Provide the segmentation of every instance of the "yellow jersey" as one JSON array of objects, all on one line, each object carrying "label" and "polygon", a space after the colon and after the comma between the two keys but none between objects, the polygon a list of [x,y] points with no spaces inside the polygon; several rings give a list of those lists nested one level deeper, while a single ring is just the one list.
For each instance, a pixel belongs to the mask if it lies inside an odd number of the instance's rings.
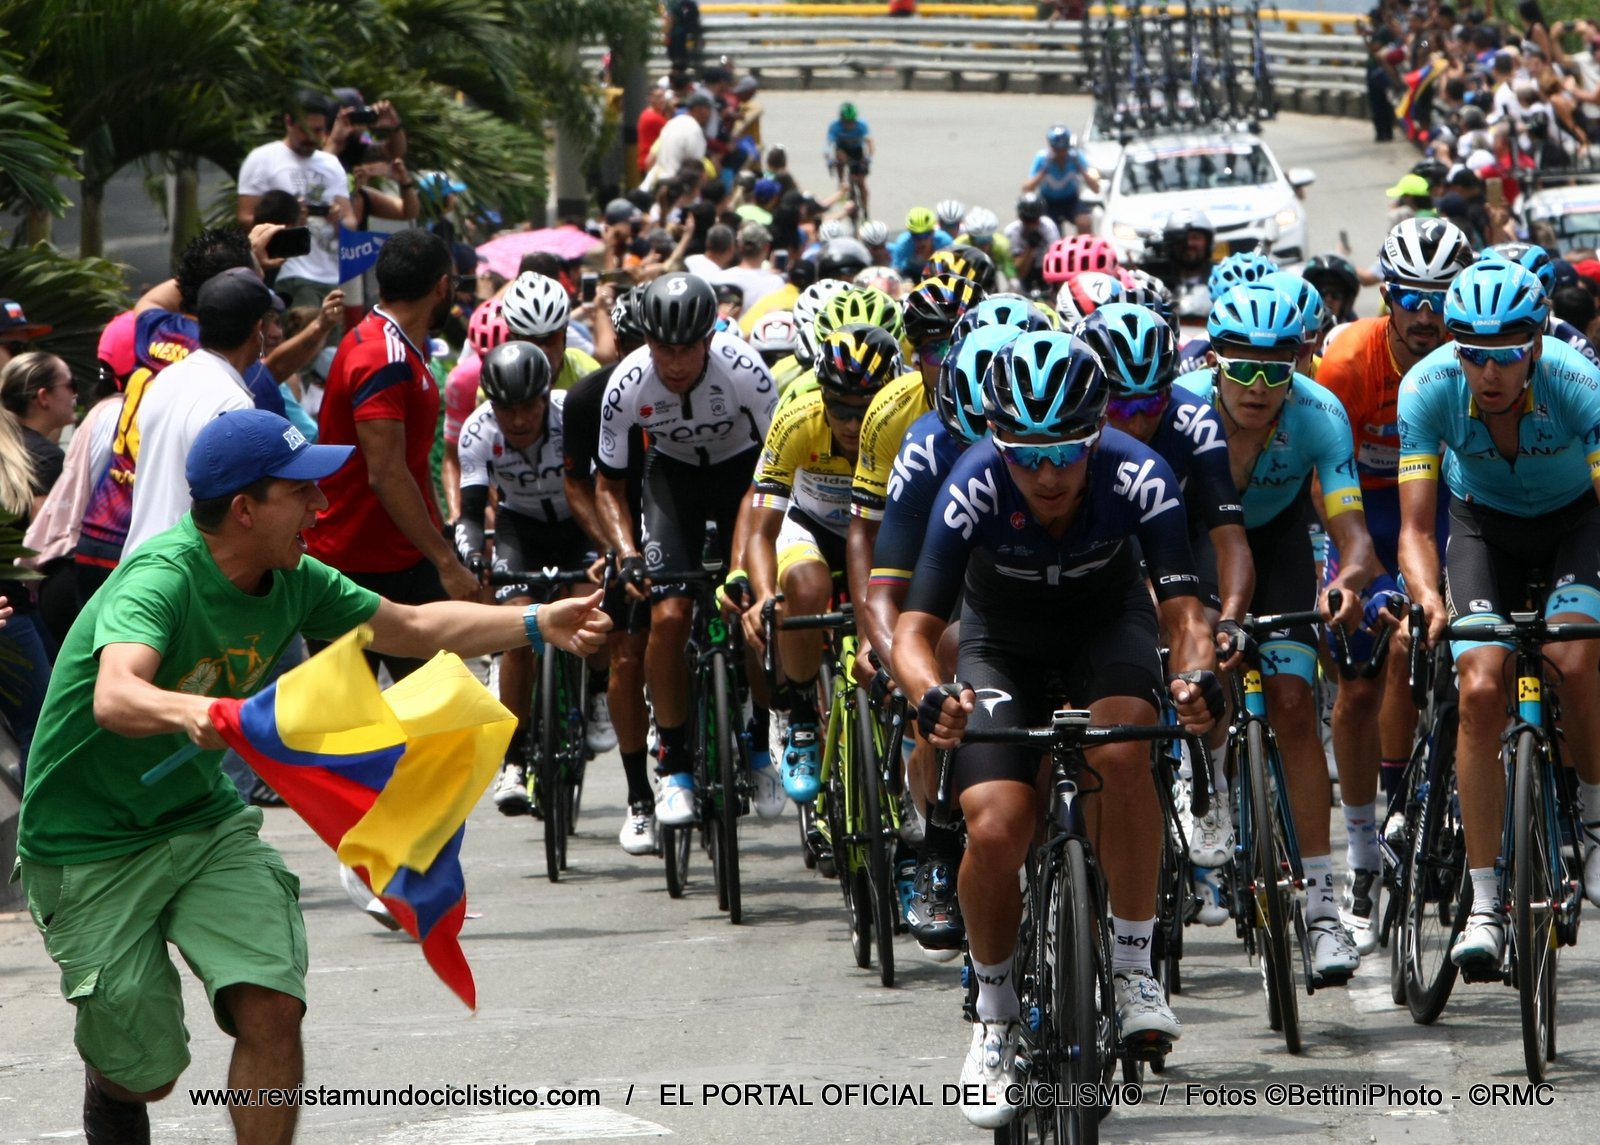
[{"label": "yellow jersey", "polygon": [[920,372],[912,371],[888,384],[873,399],[863,420],[858,461],[855,470],[851,500],[851,513],[869,521],[882,521],[887,500],[889,479],[902,442],[914,421],[932,408],[931,399]]},{"label": "yellow jersey", "polygon": [[841,536],[848,531],[854,463],[836,452],[836,444],[827,421],[821,393],[815,390],[778,410],[768,431],[754,477],[756,507],[786,512],[792,507],[807,521]]}]

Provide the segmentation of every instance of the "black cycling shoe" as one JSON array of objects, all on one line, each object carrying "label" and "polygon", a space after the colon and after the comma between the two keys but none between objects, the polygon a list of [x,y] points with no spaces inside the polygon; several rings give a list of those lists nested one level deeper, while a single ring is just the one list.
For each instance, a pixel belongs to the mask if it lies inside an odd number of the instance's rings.
[{"label": "black cycling shoe", "polygon": [[941,859],[931,857],[919,862],[906,915],[909,930],[918,943],[927,950],[958,950],[965,938],[965,930],[952,873]]},{"label": "black cycling shoe", "polygon": [[88,1145],[151,1145],[150,1126],[147,1104],[140,1102],[124,1102],[105,1093],[95,1082],[92,1074],[86,1066],[83,1112],[83,1126]]}]

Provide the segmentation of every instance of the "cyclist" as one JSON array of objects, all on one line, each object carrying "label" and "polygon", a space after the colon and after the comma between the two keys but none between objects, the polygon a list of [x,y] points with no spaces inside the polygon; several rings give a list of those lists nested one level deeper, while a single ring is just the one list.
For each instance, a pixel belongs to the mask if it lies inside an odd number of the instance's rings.
[{"label": "cyclist", "polygon": [[925,207],[912,207],[906,217],[905,230],[895,239],[890,249],[892,266],[904,276],[913,276],[922,272],[928,260],[936,251],[949,247],[953,241],[951,235],[938,226],[934,212]]},{"label": "cyclist", "polygon": [[1017,218],[1005,228],[1004,233],[1011,249],[1016,268],[1015,287],[1023,291],[1043,291],[1046,285],[1042,274],[1044,253],[1062,236],[1054,220],[1048,217],[1043,199],[1037,193],[1029,191],[1020,196],[1017,205]]},{"label": "cyclist", "polygon": [[[936,748],[957,747],[969,722],[974,729],[1038,724],[1064,699],[1089,708],[1097,723],[1149,723],[1156,719],[1154,695],[1169,690],[1187,728],[1204,734],[1223,710],[1211,634],[1200,607],[1181,498],[1171,469],[1146,447],[1103,423],[1110,388],[1096,355],[1070,333],[1023,334],[993,357],[983,387],[991,439],[967,449],[939,494],[893,643],[894,675],[909,696],[919,696],[918,723]],[[1011,962],[1023,903],[1017,877],[1038,822],[1039,754],[1029,749],[973,744],[957,752],[951,788],[966,819],[968,843],[959,874],[960,900],[978,987],[976,1021],[961,1077],[966,1117],[979,1127],[996,1128],[1014,1117],[1019,1054],[1026,1056]],[[1103,789],[1084,805],[1109,886],[1117,1020],[1121,1033],[1177,1038],[1182,1030],[1149,970],[1162,826],[1145,745],[1115,745],[1088,753]],[[961,627],[956,685],[944,686],[935,648],[959,598]],[[1164,685],[1157,652],[1159,611],[1181,677]],[[1140,566],[1141,551],[1160,603],[1155,605]],[[1041,632],[1072,632],[1071,641],[1038,639]]]},{"label": "cyclist", "polygon": [[1305,265],[1301,275],[1317,289],[1329,314],[1336,326],[1356,321],[1355,303],[1362,287],[1355,266],[1338,254],[1325,254],[1312,257]]},{"label": "cyclist", "polygon": [[1094,271],[1085,271],[1075,274],[1061,285],[1055,300],[1055,311],[1061,323],[1069,329],[1085,319],[1103,305],[1125,301],[1127,291],[1122,282],[1113,275]]},{"label": "cyclist", "polygon": [[[880,526],[876,530],[865,609],[858,611],[858,626],[868,633],[885,667],[892,662],[892,637],[927,530],[934,503],[958,457],[987,432],[981,382],[993,355],[1023,334],[1016,326],[995,325],[977,329],[952,347],[939,373],[934,409],[919,416],[907,432],[894,464]],[[905,751],[912,808],[923,834],[913,845],[918,864],[906,910],[907,926],[925,953],[938,962],[956,957],[965,934],[955,890],[962,850],[959,829],[927,822],[921,810],[934,785],[933,754],[925,739],[916,734],[913,750]],[[955,668],[952,641],[941,644],[943,675],[952,675]]]},{"label": "cyclist", "polygon": [[968,212],[962,228],[955,241],[955,246],[972,246],[986,254],[992,261],[1003,281],[1002,285],[1009,282],[1016,272],[1009,242],[1005,235],[999,233],[999,220],[992,210],[982,207],[974,207]]},{"label": "cyclist", "polygon": [[[1552,299],[1557,286],[1557,270],[1555,261],[1544,247],[1522,242],[1506,242],[1484,249],[1477,257],[1484,261],[1496,259],[1515,263],[1535,274],[1539,279],[1548,301]],[[1558,317],[1552,309],[1544,332],[1561,341],[1580,353],[1592,363],[1600,364],[1600,354],[1582,330]]]},{"label": "cyclist", "polygon": [[[659,823],[678,827],[692,822],[695,811],[692,764],[687,745],[687,680],[683,660],[691,623],[691,601],[682,585],[652,582],[651,574],[699,565],[709,517],[715,520],[722,561],[743,546],[733,527],[776,405],[777,393],[767,368],[747,344],[729,334],[712,333],[718,316],[714,290],[702,278],[670,272],[653,281],[642,296],[640,319],[648,343],[620,363],[606,390],[597,460],[596,501],[602,527],[619,559],[619,579],[631,600],[651,599],[651,627],[644,670],[662,751],[656,814]],[[647,443],[641,552],[628,511],[626,480],[632,458],[634,428],[643,431]],[[770,766],[757,770],[758,794],[771,789]]]},{"label": "cyclist", "polygon": [[889,234],[887,225],[877,220],[867,220],[858,227],[857,236],[869,252],[875,266],[888,266],[892,263],[889,248]]},{"label": "cyclist", "polygon": [[[1190,542],[1200,580],[1199,595],[1215,628],[1236,634],[1253,595],[1255,577],[1238,492],[1231,477],[1226,437],[1217,411],[1198,397],[1173,387],[1178,350],[1170,327],[1160,315],[1142,306],[1113,302],[1094,311],[1075,331],[1104,364],[1111,387],[1107,423],[1148,446],[1170,465],[1182,489],[1188,513]],[[1224,865],[1232,854],[1232,825],[1226,802],[1227,783],[1219,768],[1215,786],[1218,795],[1203,818],[1190,814],[1187,787],[1181,794],[1191,861],[1206,870]],[[1220,885],[1213,876],[1196,875],[1203,923],[1218,925],[1227,918]]]},{"label": "cyclist", "polygon": [[928,260],[922,271],[922,278],[926,279],[949,273],[968,279],[987,292],[997,290],[998,274],[996,262],[988,253],[977,247],[960,244],[953,244],[940,251],[936,251]]},{"label": "cyclist", "polygon": [[[1381,292],[1389,312],[1382,317],[1358,319],[1327,347],[1316,379],[1340,400],[1352,425],[1366,521],[1380,568],[1363,603],[1366,628],[1383,622],[1381,613],[1390,596],[1398,591],[1400,526],[1399,460],[1401,443],[1396,405],[1403,376],[1451,338],[1444,321],[1445,296],[1452,281],[1473,259],[1465,234],[1442,219],[1408,219],[1392,229],[1380,249]],[[1340,914],[1363,956],[1376,948],[1382,886],[1377,799],[1381,777],[1383,794],[1393,799],[1413,744],[1417,713],[1411,702],[1406,657],[1391,657],[1384,678],[1341,680],[1334,706],[1331,729],[1347,836],[1347,869]],[[1371,657],[1372,637],[1364,630],[1350,634],[1350,654],[1361,662]],[[1448,519],[1441,504],[1434,534],[1442,540],[1448,533]],[[1324,575],[1336,575],[1340,554],[1331,546]]]},{"label": "cyclist", "polygon": [[[755,603],[743,616],[747,634],[753,645],[761,644],[762,605],[777,592],[783,592],[782,614],[805,615],[826,612],[835,596],[834,577],[843,573],[852,477],[859,448],[861,423],[873,395],[903,373],[898,341],[878,325],[850,324],[830,333],[821,341],[816,368],[817,390],[787,405],[772,422],[756,473],[743,557]],[[820,737],[816,682],[823,652],[823,633],[807,629],[778,635],[779,684],[770,706],[787,713],[782,775],[785,792],[797,803],[811,803],[817,796],[820,768]]]},{"label": "cyclist", "polygon": [[[538,346],[524,342],[508,342],[488,352],[479,381],[487,399],[463,424],[459,443],[461,515],[455,526],[457,550],[469,568],[485,580],[490,567],[499,572],[554,566],[568,569],[588,562],[588,540],[572,516],[563,487],[563,393],[551,390],[549,361]],[[532,697],[532,648],[504,652],[500,667],[500,698],[519,720],[493,794],[496,807],[506,815],[527,814],[531,807],[525,771],[527,716]],[[525,607],[533,601],[527,585],[505,585],[495,589],[495,603]],[[496,497],[492,563],[485,555],[485,523],[492,489]]]},{"label": "cyclist", "polygon": [[544,351],[551,367],[553,389],[567,390],[580,378],[598,369],[600,364],[590,355],[567,345],[570,302],[566,287],[557,280],[529,271],[515,279],[501,298],[501,309],[512,336],[520,340],[532,342]]},{"label": "cyclist", "polygon": [[[811,344],[820,357],[820,345],[831,333],[848,325],[863,324],[879,326],[891,334],[898,345],[906,335],[903,315],[899,304],[883,291],[869,287],[850,287],[831,295],[812,323]],[[802,375],[784,390],[777,407],[780,412],[793,402],[817,391],[817,380],[814,370]]]},{"label": "cyclist", "polygon": [[[1600,621],[1600,512],[1595,496],[1600,465],[1600,371],[1570,347],[1542,333],[1549,316],[1546,297],[1537,277],[1519,265],[1488,260],[1466,269],[1452,282],[1445,303],[1445,323],[1456,337],[1409,370],[1400,387],[1400,561],[1408,589],[1428,617],[1429,640],[1437,641],[1449,619],[1494,624],[1522,606],[1534,569],[1549,576],[1550,596],[1541,604],[1548,621]],[[1496,888],[1505,780],[1498,753],[1507,713],[1505,645],[1466,643],[1451,647],[1458,675],[1460,724],[1456,749],[1457,780],[1473,895],[1471,916],[1450,954],[1455,964],[1499,972],[1506,922]],[[1577,772],[1586,821],[1600,818],[1600,675],[1600,641],[1551,644],[1545,651],[1559,698],[1568,759]],[[1435,527],[1443,444],[1443,481],[1450,495],[1450,539],[1444,557],[1444,598],[1439,591],[1440,562]],[[1585,891],[1592,902],[1600,899],[1600,865],[1593,822],[1587,824]]]},{"label": "cyclist", "polygon": [[966,205],[957,199],[944,199],[936,203],[934,213],[939,228],[947,234],[953,236],[960,232],[962,223],[968,212]]},{"label": "cyclist", "polygon": [[779,379],[775,368],[779,362],[786,361],[793,362],[799,368],[794,356],[800,345],[794,316],[790,310],[769,311],[756,323],[750,332],[749,343],[761,356],[764,363],[773,371],[775,380],[781,390],[788,379]]},{"label": "cyclist", "polygon": [[817,256],[817,281],[838,280],[850,285],[861,271],[875,264],[872,255],[861,241],[846,236],[829,240],[820,246]]},{"label": "cyclist", "polygon": [[[628,599],[613,579],[602,608],[614,623],[608,641],[610,668],[607,688],[608,706],[628,788],[628,809],[619,833],[619,843],[628,855],[653,854],[657,846],[653,813],[654,795],[646,765],[648,713],[645,701],[643,661],[649,629],[650,609]],[[589,375],[568,391],[563,408],[564,487],[569,507],[596,551],[608,550],[611,542],[599,516],[594,488],[605,391],[619,364],[611,364]],[[635,287],[613,298],[610,317],[620,354],[625,358],[645,344],[638,306],[644,289]],[[626,483],[629,521],[636,535],[641,517],[644,449],[640,433],[635,431]],[[604,304],[614,289],[602,285],[597,302]]]},{"label": "cyclist", "polygon": [[[1210,367],[1178,377],[1176,385],[1208,401],[1220,413],[1227,436],[1234,487],[1241,490],[1247,536],[1256,576],[1251,611],[1259,614],[1302,611],[1316,603],[1330,620],[1349,629],[1361,613],[1360,592],[1373,572],[1372,543],[1366,531],[1348,421],[1335,396],[1294,369],[1306,334],[1302,316],[1289,298],[1271,286],[1255,283],[1232,287],[1214,304],[1208,322]],[[1317,639],[1309,626],[1268,634],[1259,647],[1266,697],[1289,785],[1289,801],[1308,888],[1306,908],[1314,983],[1328,986],[1344,984],[1359,965],[1359,955],[1338,916],[1329,844],[1327,770],[1312,693]],[[1313,474],[1320,482],[1327,529],[1344,558],[1337,577],[1319,595],[1312,553],[1306,531]],[[1326,594],[1336,588],[1343,594],[1338,614],[1330,613]]]},{"label": "cyclist", "polygon": [[1066,125],[1056,124],[1049,129],[1046,138],[1047,147],[1039,151],[1033,160],[1029,175],[1022,184],[1024,192],[1038,192],[1048,213],[1062,227],[1072,226],[1080,233],[1088,233],[1092,217],[1079,198],[1085,185],[1091,192],[1098,193],[1101,187],[1099,176],[1075,148],[1072,132]]},{"label": "cyclist", "polygon": [[838,119],[828,127],[825,158],[831,172],[842,188],[853,180],[859,188],[858,217],[865,218],[869,216],[866,180],[875,148],[868,124],[858,116],[855,104],[845,101],[839,106]]},{"label": "cyclist", "polygon": [[[1267,275],[1279,270],[1276,261],[1254,251],[1245,251],[1230,255],[1214,266],[1207,281],[1207,290],[1212,306],[1229,290],[1236,285],[1258,282]],[[1178,370],[1180,375],[1204,368],[1207,364],[1207,355],[1211,347],[1207,338],[1197,338],[1181,344]]]}]

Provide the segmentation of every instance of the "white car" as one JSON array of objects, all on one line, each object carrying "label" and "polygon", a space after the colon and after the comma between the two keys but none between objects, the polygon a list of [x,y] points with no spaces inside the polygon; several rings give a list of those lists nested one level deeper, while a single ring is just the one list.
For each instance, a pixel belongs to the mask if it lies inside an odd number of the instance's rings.
[{"label": "white car", "polygon": [[1105,211],[1099,232],[1113,244],[1124,261],[1137,262],[1148,239],[1160,234],[1170,213],[1182,208],[1201,209],[1215,227],[1218,257],[1269,241],[1274,259],[1286,267],[1308,258],[1309,232],[1301,191],[1315,181],[1314,171],[1300,167],[1285,172],[1262,139],[1249,132],[1177,134],[1131,141],[1124,148],[1104,193]]},{"label": "white car", "polygon": [[1521,232],[1529,235],[1532,242],[1558,250],[1563,258],[1576,251],[1588,251],[1600,248],[1600,179],[1590,178],[1572,185],[1542,189],[1521,197],[1517,205],[1517,218]]}]

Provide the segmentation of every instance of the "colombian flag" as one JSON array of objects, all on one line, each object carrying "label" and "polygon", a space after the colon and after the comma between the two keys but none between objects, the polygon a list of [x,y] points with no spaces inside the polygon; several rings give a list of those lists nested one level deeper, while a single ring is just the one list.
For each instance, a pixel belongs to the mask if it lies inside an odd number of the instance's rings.
[{"label": "colombian flag", "polygon": [[1403,76],[1407,89],[1395,108],[1395,114],[1402,124],[1407,138],[1415,142],[1425,142],[1430,128],[1425,116],[1431,108],[1431,89],[1443,73],[1448,60],[1441,56],[1435,56],[1424,66]]},{"label": "colombian flag", "polygon": [[477,680],[456,655],[444,653],[386,691],[380,691],[362,653],[371,640],[371,629],[362,625],[248,700],[226,699],[213,703],[210,717],[222,736],[368,885],[415,940],[438,977],[470,1007],[475,1008],[475,983],[458,940],[467,905],[459,854],[467,816],[492,779],[514,729],[516,719]]}]

